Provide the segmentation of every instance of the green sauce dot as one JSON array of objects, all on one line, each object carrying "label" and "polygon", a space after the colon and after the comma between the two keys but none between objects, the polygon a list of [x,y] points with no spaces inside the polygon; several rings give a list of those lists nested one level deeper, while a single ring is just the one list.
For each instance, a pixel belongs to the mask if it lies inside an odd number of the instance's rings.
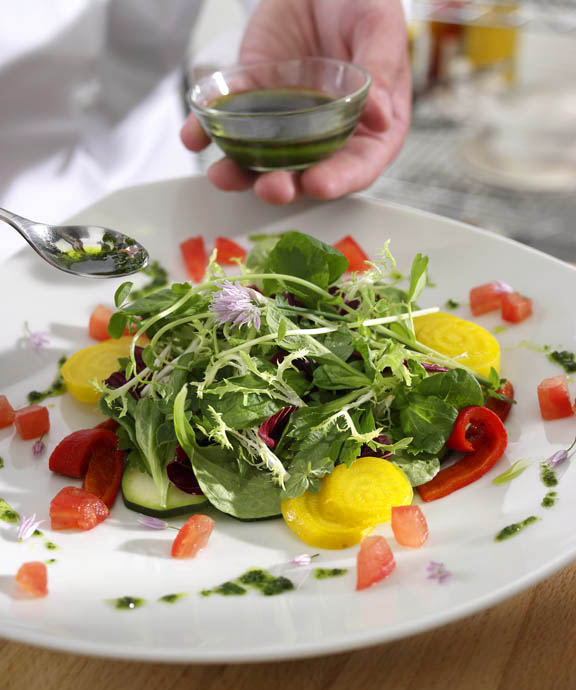
[{"label": "green sauce dot", "polygon": [[326,579],[341,576],[347,573],[347,569],[335,568],[330,569],[320,568],[316,568],[314,571],[314,575],[316,579]]}]

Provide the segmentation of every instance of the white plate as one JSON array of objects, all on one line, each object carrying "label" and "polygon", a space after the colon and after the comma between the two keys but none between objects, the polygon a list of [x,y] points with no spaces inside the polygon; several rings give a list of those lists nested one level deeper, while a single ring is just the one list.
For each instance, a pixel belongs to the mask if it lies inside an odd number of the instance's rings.
[{"label": "white plate", "polygon": [[[432,286],[421,301],[423,306],[443,305],[448,297],[463,302],[457,313],[468,317],[467,296],[470,287],[494,279],[504,279],[534,299],[535,316],[499,335],[503,347],[502,370],[516,385],[518,401],[508,424],[510,441],[504,460],[480,482],[424,507],[431,539],[418,551],[395,546],[388,524],[377,529],[393,544],[398,568],[388,579],[367,591],[354,592],[356,549],[321,552],[316,565],[349,567],[346,576],[321,582],[311,578],[297,591],[268,599],[256,593],[237,598],[199,597],[199,591],[241,574],[249,566],[267,567],[309,550],[279,520],[245,523],[221,516],[208,547],[195,560],[179,562],[168,557],[174,531],[148,531],[136,523],[136,515],[118,504],[107,522],[87,534],[49,531],[48,503],[62,486],[73,483],[48,472],[47,456],[64,434],[100,421],[97,411],[66,396],[49,401],[52,423],[46,456],[34,460],[30,443],[17,440],[10,430],[0,430],[0,454],[6,461],[0,473],[0,495],[24,516],[35,512],[45,520],[44,533],[61,548],[55,552],[46,551],[42,537],[17,543],[14,527],[0,522],[0,634],[9,638],[68,651],[133,659],[190,662],[236,662],[301,657],[353,649],[424,631],[493,604],[546,577],[573,560],[576,550],[576,471],[569,465],[560,480],[558,504],[550,510],[539,507],[546,490],[539,478],[538,461],[570,443],[576,431],[575,418],[543,424],[538,411],[535,386],[543,378],[561,373],[544,355],[519,342],[575,349],[576,317],[573,307],[576,271],[557,260],[497,236],[423,212],[358,197],[322,204],[305,203],[286,209],[264,207],[249,194],[221,194],[202,179],[185,179],[129,189],[111,196],[80,214],[75,220],[107,225],[134,235],[170,270],[173,280],[185,279],[177,242],[194,234],[236,236],[255,231],[298,228],[331,242],[350,233],[372,253],[389,237],[400,267],[407,270],[414,252],[430,255]],[[89,344],[87,318],[96,303],[111,303],[117,282],[80,280],[53,270],[27,249],[1,265],[2,327],[0,334],[0,390],[17,406],[24,405],[26,392],[50,383],[59,355]],[[23,561],[58,558],[49,568],[49,596],[39,601],[18,596],[12,577]],[[499,528],[535,513],[543,519],[506,543],[493,541]],[[513,482],[497,487],[490,480],[519,457],[533,459],[534,464]],[[30,350],[23,339],[25,320],[33,331],[49,331],[51,344],[39,354]],[[105,601],[125,595],[144,597],[147,605],[133,611],[117,611]],[[432,560],[442,562],[454,575],[443,584],[427,579],[426,565]],[[157,601],[159,596],[174,592],[191,592],[188,597],[171,606]],[[478,320],[489,329],[501,322],[496,314]]]}]

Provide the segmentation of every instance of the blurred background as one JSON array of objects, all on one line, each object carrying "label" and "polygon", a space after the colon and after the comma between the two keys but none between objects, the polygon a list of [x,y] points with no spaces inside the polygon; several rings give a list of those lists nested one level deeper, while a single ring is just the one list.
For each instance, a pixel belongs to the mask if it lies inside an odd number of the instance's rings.
[{"label": "blurred background", "polygon": [[[365,194],[417,207],[468,222],[508,236],[569,261],[576,262],[576,0],[519,0],[515,2],[467,0],[412,0],[407,2],[414,87],[413,125],[400,156]],[[192,40],[188,70],[190,79],[218,66],[232,63],[245,17],[238,0],[210,0],[205,6]],[[212,148],[201,155],[203,170],[220,155]]]}]

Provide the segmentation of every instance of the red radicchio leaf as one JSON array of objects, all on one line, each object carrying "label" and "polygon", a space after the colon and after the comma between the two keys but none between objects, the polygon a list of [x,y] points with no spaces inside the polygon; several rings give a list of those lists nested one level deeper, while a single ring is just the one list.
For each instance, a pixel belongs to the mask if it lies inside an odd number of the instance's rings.
[{"label": "red radicchio leaf", "polygon": [[[388,459],[393,456],[393,453],[384,450],[380,448],[373,450],[365,443],[361,448],[360,457],[378,457],[384,459]],[[392,443],[388,436],[381,434],[373,440],[382,444],[389,445]]]},{"label": "red radicchio leaf", "polygon": [[282,409],[274,415],[266,419],[259,427],[258,434],[268,447],[273,449],[279,441],[292,413],[299,408],[296,406],[289,406]]},{"label": "red radicchio leaf", "polygon": [[179,446],[177,446],[174,459],[166,467],[167,475],[169,479],[177,488],[186,493],[196,495],[203,495],[203,492],[198,482],[188,457],[184,450]]}]

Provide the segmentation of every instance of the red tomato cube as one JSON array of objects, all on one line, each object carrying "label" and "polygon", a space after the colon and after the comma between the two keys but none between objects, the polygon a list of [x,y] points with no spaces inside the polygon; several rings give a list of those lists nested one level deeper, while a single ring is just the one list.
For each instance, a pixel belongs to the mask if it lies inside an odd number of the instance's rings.
[{"label": "red tomato cube", "polygon": [[43,597],[48,594],[47,583],[47,570],[46,566],[43,562],[35,561],[24,563],[19,569],[16,575],[16,581],[22,591],[34,597]]},{"label": "red tomato cube", "polygon": [[235,242],[225,237],[217,237],[215,241],[215,247],[217,251],[217,262],[221,265],[235,265],[237,262],[233,259],[239,259],[244,262],[247,254],[246,250]]},{"label": "red tomato cube", "polygon": [[551,378],[545,379],[539,384],[537,391],[541,414],[543,420],[553,420],[570,416],[575,413],[571,403],[566,374],[562,374]]},{"label": "red tomato cube", "polygon": [[502,319],[511,323],[518,323],[526,319],[533,313],[532,300],[516,292],[504,294],[502,297]]},{"label": "red tomato cube", "polygon": [[428,527],[426,519],[420,507],[416,505],[405,505],[401,506],[393,506],[391,512],[391,526],[396,540],[399,545],[414,548],[418,548],[424,544],[428,538]]},{"label": "red tomato cube", "polygon": [[365,589],[382,580],[392,573],[396,565],[393,554],[385,538],[381,536],[369,536],[364,538],[361,542],[359,551],[357,555],[357,579],[356,590],[360,590]]},{"label": "red tomato cube", "polygon": [[[90,316],[89,325],[89,336],[99,341],[102,341],[110,339],[110,335],[108,333],[108,326],[111,318],[115,312],[111,309],[103,305],[97,305]],[[129,327],[127,325],[124,331],[124,335],[130,335]]]},{"label": "red tomato cube", "polygon": [[15,418],[15,414],[14,410],[5,395],[0,395],[0,428],[4,428],[9,426],[13,424]]},{"label": "red tomato cube", "polygon": [[15,427],[22,440],[28,440],[38,438],[49,431],[50,426],[49,413],[46,407],[38,405],[30,405],[15,411]]},{"label": "red tomato cube", "polygon": [[70,486],[62,489],[52,500],[50,504],[50,510],[51,528],[55,530],[73,529],[90,530],[107,518],[110,510],[102,500],[90,493],[77,487]]},{"label": "red tomato cube", "polygon": [[204,279],[206,268],[208,264],[208,256],[205,247],[203,236],[198,236],[189,238],[180,244],[181,253],[189,276],[194,282],[199,283]]},{"label": "red tomato cube", "polygon": [[492,282],[480,285],[471,289],[469,295],[470,308],[474,316],[478,316],[501,308],[502,300],[503,296],[514,291],[511,287],[502,281],[492,281]]},{"label": "red tomato cube", "polygon": [[171,554],[173,558],[191,558],[195,557],[199,550],[206,546],[214,527],[214,520],[208,516],[197,514],[189,518],[179,531],[172,545]]},{"label": "red tomato cube", "polygon": [[348,261],[348,271],[353,272],[359,272],[367,270],[370,268],[366,263],[368,256],[353,238],[349,234],[332,246],[345,256]]}]

